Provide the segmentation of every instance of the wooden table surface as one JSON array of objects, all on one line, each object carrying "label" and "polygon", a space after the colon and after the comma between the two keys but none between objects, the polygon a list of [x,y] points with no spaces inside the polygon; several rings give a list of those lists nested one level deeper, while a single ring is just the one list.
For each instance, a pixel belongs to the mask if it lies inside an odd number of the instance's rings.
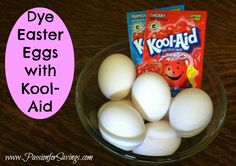
[{"label": "wooden table surface", "polygon": [[[158,1],[154,0],[150,1],[131,0],[113,1],[105,0],[101,1],[89,0],[81,0],[59,1],[55,0],[21,1],[4,1],[0,0],[0,105],[0,153],[1,165],[26,165],[21,160],[20,162],[12,161],[4,162],[4,155],[13,154],[19,154],[23,155],[26,152],[31,152],[37,154],[45,154],[63,152],[67,154],[90,155],[94,156],[93,161],[79,161],[78,165],[129,165],[129,164],[112,155],[106,151],[91,138],[85,130],[77,115],[74,101],[75,95],[75,84],[82,68],[96,52],[112,44],[123,40],[127,40],[127,35],[126,12],[175,5],[182,3],[186,5],[186,9],[193,10],[208,10],[208,15],[205,57],[219,74],[223,82],[227,95],[228,104],[227,113],[224,124],[216,139],[204,150],[190,158],[172,165],[195,165],[199,166],[206,165],[236,165],[236,77],[236,7],[236,1],[211,0],[207,1],[191,0],[179,1],[175,0],[171,1]],[[75,72],[73,84],[70,94],[60,111],[48,119],[44,120],[34,120],[24,115],[17,107],[10,95],[5,78],[5,71],[4,67],[6,43],[11,29],[18,18],[28,9],[39,6],[47,7],[55,11],[62,19],[69,30],[73,41],[75,53]],[[57,163],[60,165],[72,165],[71,161],[62,161]],[[34,165],[42,165],[46,162],[34,162],[30,163]],[[52,165],[57,164],[49,161],[48,165]]]}]

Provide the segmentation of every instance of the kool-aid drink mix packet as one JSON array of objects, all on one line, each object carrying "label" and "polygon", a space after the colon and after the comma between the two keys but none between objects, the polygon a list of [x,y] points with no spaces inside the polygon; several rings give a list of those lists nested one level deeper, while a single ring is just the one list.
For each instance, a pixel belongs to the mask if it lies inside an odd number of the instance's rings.
[{"label": "kool-aid drink mix packet", "polygon": [[140,64],[137,65],[137,71],[138,75],[144,72],[149,71],[153,71],[158,73],[162,75],[166,80],[170,86],[172,91],[172,96],[174,96],[183,88],[192,87],[201,88],[202,73],[204,50],[206,19],[207,14],[206,11],[169,11],[153,10],[149,10],[146,14],[146,22],[144,40],[144,50],[142,59]]},{"label": "kool-aid drink mix packet", "polygon": [[[146,11],[140,11],[136,12],[131,12],[127,13],[128,32],[129,38],[130,47],[132,60],[135,65],[142,63],[143,49],[144,32],[145,28],[146,16]],[[157,9],[160,10],[174,10],[178,11],[180,10],[184,10],[184,5],[176,5],[178,6],[173,6]]]}]

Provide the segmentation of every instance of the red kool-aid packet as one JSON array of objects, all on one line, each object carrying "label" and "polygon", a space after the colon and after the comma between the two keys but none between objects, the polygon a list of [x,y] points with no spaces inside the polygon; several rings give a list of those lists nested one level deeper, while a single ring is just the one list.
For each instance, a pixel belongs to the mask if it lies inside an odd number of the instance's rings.
[{"label": "red kool-aid packet", "polygon": [[144,52],[143,56],[142,63],[137,66],[137,73],[140,74],[147,71],[152,71],[156,72],[160,74],[166,79],[170,86],[172,91],[172,96],[174,96],[180,89],[190,87],[201,88],[202,72],[204,51],[205,33],[207,11],[166,11],[148,10],[146,16],[146,23],[144,41]]}]

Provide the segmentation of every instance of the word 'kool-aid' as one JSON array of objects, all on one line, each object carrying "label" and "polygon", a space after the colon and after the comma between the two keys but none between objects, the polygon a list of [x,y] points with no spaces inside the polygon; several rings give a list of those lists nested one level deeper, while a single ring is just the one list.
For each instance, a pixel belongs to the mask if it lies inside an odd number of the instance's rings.
[{"label": "word 'kool-aid'", "polygon": [[[127,15],[127,21],[128,29],[129,41],[131,53],[132,60],[135,65],[139,64],[142,62],[143,50],[144,33],[145,28],[146,16],[146,11],[139,11],[135,12],[128,12]],[[174,11],[184,10],[184,6],[182,3],[181,5],[167,7],[157,9],[159,10],[176,10]]]}]

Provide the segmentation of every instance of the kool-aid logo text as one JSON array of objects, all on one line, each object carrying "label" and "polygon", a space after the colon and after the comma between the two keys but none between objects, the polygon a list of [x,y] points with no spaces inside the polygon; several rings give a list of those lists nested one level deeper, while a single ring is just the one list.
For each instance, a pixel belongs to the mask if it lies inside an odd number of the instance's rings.
[{"label": "kool-aid logo text", "polygon": [[193,27],[191,30],[192,32],[191,34],[187,33],[187,32],[175,34],[176,35],[171,35],[167,38],[157,39],[159,38],[151,38],[146,40],[146,43],[149,51],[152,56],[163,53],[168,52],[191,52],[194,46],[200,45],[200,40],[199,31],[197,27]]},{"label": "kool-aid logo text", "polygon": [[144,50],[143,45],[143,40],[145,39],[142,38],[141,38],[134,40],[133,43],[139,54],[142,55],[143,53],[143,48]]}]

